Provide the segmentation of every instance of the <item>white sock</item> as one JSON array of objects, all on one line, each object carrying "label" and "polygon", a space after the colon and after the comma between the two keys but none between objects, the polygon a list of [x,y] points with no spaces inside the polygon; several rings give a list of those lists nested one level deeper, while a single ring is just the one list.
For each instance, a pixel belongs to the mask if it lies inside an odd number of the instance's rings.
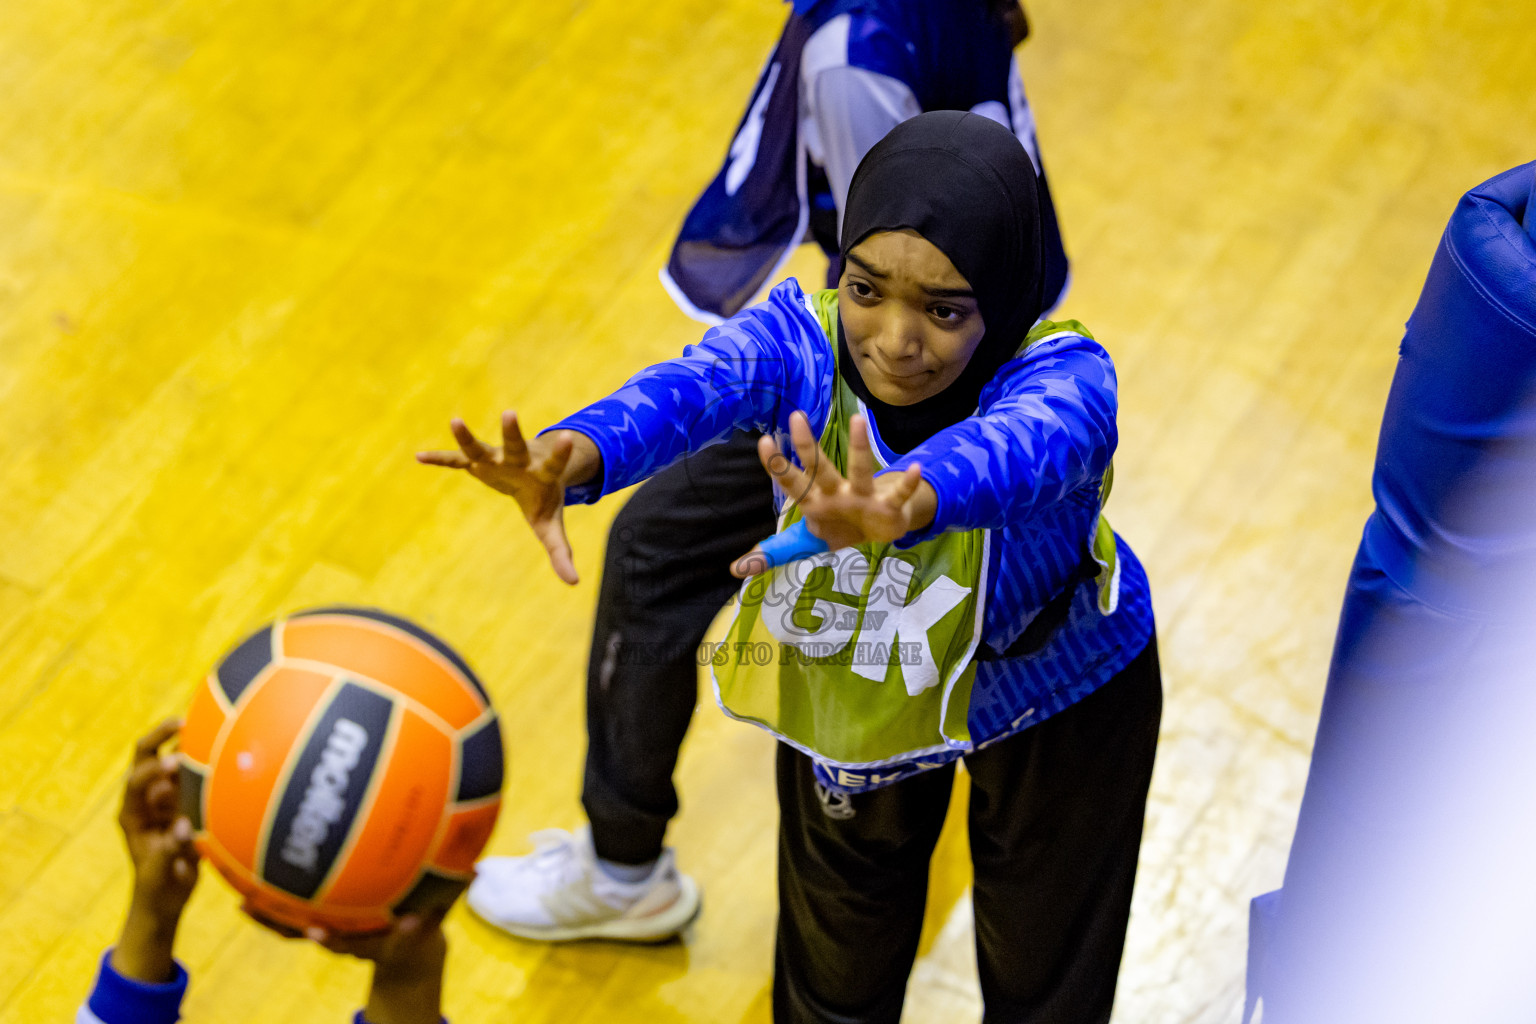
[{"label": "white sock", "polygon": [[631,885],[641,883],[649,879],[653,872],[657,862],[654,860],[640,865],[631,865],[614,862],[598,857],[596,863],[604,874],[615,881]]}]

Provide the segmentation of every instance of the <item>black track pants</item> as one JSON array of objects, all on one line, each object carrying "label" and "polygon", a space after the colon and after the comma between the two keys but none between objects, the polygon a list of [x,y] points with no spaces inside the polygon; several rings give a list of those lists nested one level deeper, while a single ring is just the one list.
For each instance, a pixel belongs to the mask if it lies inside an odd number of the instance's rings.
[{"label": "black track pants", "polygon": [[[986,1024],[1100,1024],[1109,1020],[1128,917],[1163,698],[1155,640],[1134,661],[1086,699],[1024,732],[965,758],[972,779],[969,811],[978,960]],[[775,1022],[898,1023],[922,925],[930,860],[949,804],[955,766],[934,770],[869,793],[837,797],[817,789],[810,759],[781,743],[777,767],[781,820],[779,851],[779,917],[773,998]]]},{"label": "black track pants", "polygon": [[653,860],[660,854],[667,825],[679,807],[671,776],[697,700],[697,649],[715,615],[740,587],[728,571],[731,562],[775,531],[770,478],[757,459],[754,437],[744,433],[689,457],[641,485],[614,521],[608,542],[588,668],[588,750],[582,797],[599,857],[633,865]]}]

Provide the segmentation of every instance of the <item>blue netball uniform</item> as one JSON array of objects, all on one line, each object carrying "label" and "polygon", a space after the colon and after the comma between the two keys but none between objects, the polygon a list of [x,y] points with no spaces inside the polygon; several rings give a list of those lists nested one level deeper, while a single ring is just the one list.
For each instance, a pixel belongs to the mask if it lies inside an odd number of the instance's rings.
[{"label": "blue netball uniform", "polygon": [[[906,549],[947,531],[990,530],[993,537],[984,574],[986,594],[966,743],[874,771],[858,771],[822,758],[817,773],[824,785],[846,793],[867,791],[941,765],[1044,721],[1093,692],[1142,652],[1153,634],[1153,617],[1146,576],[1128,545],[1117,543],[1118,575],[1102,595],[1098,573],[1083,571],[1100,516],[1102,485],[1116,442],[1116,377],[1107,352],[1074,322],[1035,329],[1031,344],[984,388],[977,413],[900,456],[886,447],[870,421],[876,455],[894,472],[916,462],[939,498],[934,522],[896,542]],[[643,370],[616,392],[550,428],[576,430],[592,439],[602,455],[603,477],[568,492],[567,502],[590,502],[645,479],[694,452],[748,429],[773,435],[790,458],[789,415],[804,410],[816,434],[826,428],[837,374],[833,344],[810,299],[792,279],[774,288],[767,300],[711,330],[679,358]],[[1041,616],[1055,618],[1057,627],[1035,642],[1019,643]]]},{"label": "blue netball uniform", "polygon": [[[795,0],[781,37],[765,65],[719,169],[686,217],[661,277],[681,309],[707,323],[718,324],[743,310],[808,234],[832,257],[831,278],[841,260],[837,240],[851,179],[865,152],[896,127],[929,110],[974,111],[1008,130],[1036,188],[1030,205],[1040,222],[1044,308],[1052,307],[1066,287],[1067,264],[1036,145],[1033,119],[1013,57],[1014,33],[1001,13],[1002,0]],[[650,462],[627,481],[649,477],[615,518],[608,540],[587,671],[588,741],[581,800],[591,823],[590,846],[596,861],[630,870],[668,858],[657,877],[672,877],[664,836],[679,803],[671,775],[697,703],[696,652],[719,608],[738,590],[730,561],[775,531],[774,507],[749,428],[682,461]],[[1021,695],[1050,686],[1005,672],[988,668],[975,704],[988,733],[1024,725],[1062,703],[1060,693],[1035,703]],[[509,931],[532,938],[545,934],[546,902],[497,897],[499,919]],[[510,881],[493,886],[482,872],[482,893],[545,892],[535,861],[525,858],[493,865]],[[559,924],[560,934],[601,935],[610,922],[571,915]],[[1009,576],[1005,583],[1031,595],[1065,579]],[[652,937],[664,937],[679,925],[657,924]],[[578,857],[575,836],[560,856]],[[846,781],[857,788],[872,781],[856,775]],[[683,875],[684,893],[698,888]]]}]

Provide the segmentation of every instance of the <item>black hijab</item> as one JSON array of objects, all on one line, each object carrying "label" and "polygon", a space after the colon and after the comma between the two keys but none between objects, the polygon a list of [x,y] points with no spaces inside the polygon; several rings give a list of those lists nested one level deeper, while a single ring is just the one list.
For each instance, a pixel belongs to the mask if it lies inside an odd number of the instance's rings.
[{"label": "black hijab", "polygon": [[900,454],[975,412],[982,388],[1014,354],[1044,309],[1044,282],[1040,203],[1034,166],[1014,133],[984,116],[958,111],[931,111],[899,124],[866,154],[852,178],[843,217],[841,248],[843,256],[873,233],[911,228],[945,254],[974,290],[986,332],[960,377],[941,393],[908,406],[891,406],[873,397],[853,362],[839,323],[838,354],[840,375],[868,409],[885,444]]}]

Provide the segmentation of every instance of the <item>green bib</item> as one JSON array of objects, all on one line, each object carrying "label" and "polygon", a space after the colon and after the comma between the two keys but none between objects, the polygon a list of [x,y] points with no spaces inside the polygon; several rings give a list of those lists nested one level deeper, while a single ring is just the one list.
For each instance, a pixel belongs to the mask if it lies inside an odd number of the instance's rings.
[{"label": "green bib", "polygon": [[[988,589],[990,530],[944,533],[902,551],[889,544],[864,544],[777,567],[744,583],[726,641],[713,658],[716,699],[728,716],[756,724],[825,763],[852,769],[880,767],[970,745],[968,713]],[[824,455],[845,474],[850,418],[862,405],[840,377],[834,377],[831,411],[819,442]],[[1092,552],[1100,567],[1100,605],[1112,600],[1116,573],[1112,532],[1100,517]],[[836,337],[837,291],[826,289],[808,298],[829,340]],[[1086,334],[1079,324],[1037,324],[1024,345],[1067,330]],[[792,502],[780,514],[780,532],[802,517]]]}]

